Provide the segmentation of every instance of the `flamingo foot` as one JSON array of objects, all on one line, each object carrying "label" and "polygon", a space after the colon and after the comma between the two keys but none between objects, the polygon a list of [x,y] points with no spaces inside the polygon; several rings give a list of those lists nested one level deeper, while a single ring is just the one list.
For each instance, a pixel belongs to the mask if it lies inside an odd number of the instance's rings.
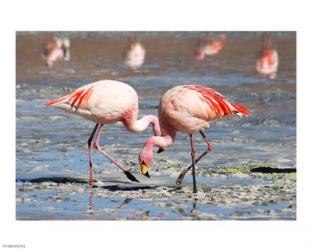
[{"label": "flamingo foot", "polygon": [[176,181],[176,185],[181,185],[187,172],[191,169],[191,166],[190,166],[184,170],[178,177]]},{"label": "flamingo foot", "polygon": [[184,177],[184,175],[180,174],[176,181],[176,185],[181,185],[183,181]]},{"label": "flamingo foot", "polygon": [[139,182],[135,177],[135,176],[131,174],[128,170],[126,170],[122,172],[126,175],[127,178],[133,182],[135,182],[139,183]]}]

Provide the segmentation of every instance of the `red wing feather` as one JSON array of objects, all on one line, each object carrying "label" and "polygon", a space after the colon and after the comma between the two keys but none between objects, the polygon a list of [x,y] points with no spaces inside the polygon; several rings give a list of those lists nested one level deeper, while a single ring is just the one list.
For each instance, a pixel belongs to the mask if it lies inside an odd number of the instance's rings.
[{"label": "red wing feather", "polygon": [[185,87],[196,91],[202,95],[205,101],[213,110],[218,117],[225,116],[234,115],[236,111],[243,114],[247,116],[251,113],[249,111],[246,107],[232,103],[231,103],[224,98],[224,96],[210,88],[196,84],[187,84],[189,85],[185,85]]},{"label": "red wing feather", "polygon": [[63,103],[67,100],[68,96],[64,96],[53,100],[48,100],[50,101],[45,102],[45,105],[52,106],[57,106],[59,104]]},{"label": "red wing feather", "polygon": [[84,92],[79,100],[78,104],[77,105],[77,109],[82,106],[84,106],[87,101],[91,95],[92,93],[92,87],[91,87]]},{"label": "red wing feather", "polygon": [[232,106],[240,113],[246,116],[249,116],[250,114],[250,112],[247,107],[240,105],[239,105],[235,103],[231,103]]},{"label": "red wing feather", "polygon": [[49,106],[57,106],[60,104],[65,103],[71,106],[71,108],[75,108],[78,109],[84,105],[90,97],[92,93],[92,87],[93,88],[92,86],[87,88],[80,88],[76,90],[71,94],[46,102],[45,104]]}]

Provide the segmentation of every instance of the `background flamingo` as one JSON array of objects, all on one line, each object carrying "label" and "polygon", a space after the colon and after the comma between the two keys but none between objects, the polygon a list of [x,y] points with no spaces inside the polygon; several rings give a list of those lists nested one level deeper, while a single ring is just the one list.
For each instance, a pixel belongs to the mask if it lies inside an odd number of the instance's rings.
[{"label": "background flamingo", "polygon": [[135,71],[139,69],[142,65],[144,63],[146,51],[142,44],[136,41],[130,41],[127,49],[125,62],[131,69]]},{"label": "background flamingo", "polygon": [[262,46],[259,57],[257,60],[256,65],[256,69],[260,74],[268,77],[271,79],[275,79],[278,68],[279,61],[278,58],[278,54],[276,50],[272,49],[272,42],[270,37],[266,35],[265,34],[262,38]]},{"label": "background flamingo", "polygon": [[223,48],[225,44],[226,40],[226,35],[223,34],[216,38],[212,39],[199,40],[195,52],[195,58],[200,61],[204,59],[206,55],[214,55],[219,53]]},{"label": "background flamingo", "polygon": [[68,61],[70,60],[70,53],[69,49],[70,45],[70,42],[68,38],[64,38],[52,37],[45,40],[45,42],[44,46],[45,46],[43,55],[41,56],[46,60],[47,66],[52,67],[55,62],[59,60],[63,60]]},{"label": "background flamingo", "polygon": [[[204,86],[193,84],[178,86],[167,91],[161,98],[159,108],[159,121],[161,129],[161,136],[152,136],[146,141],[139,155],[139,158],[141,174],[145,175],[149,177],[148,168],[153,163],[153,145],[157,146],[161,148],[167,147],[174,142],[177,130],[178,131],[189,134],[191,147],[193,186],[193,193],[197,192],[195,173],[195,163],[197,162],[212,149],[212,145],[206,136],[203,131],[208,128],[212,122],[224,116],[233,116],[231,115],[247,116],[250,114],[249,110],[245,107],[228,101],[219,93],[210,88]],[[207,150],[195,160],[195,149],[192,134],[199,131],[207,146]],[[185,170],[179,177],[179,181],[181,182],[187,170]]]},{"label": "background flamingo", "polygon": [[[160,135],[160,129],[157,116],[149,115],[143,117],[139,120],[137,120],[138,110],[138,97],[136,91],[130,86],[121,82],[108,80],[104,80],[85,85],[77,89],[70,94],[47,102],[46,105],[56,107],[61,109],[78,115],[82,117],[95,122],[96,124],[88,141],[89,170],[89,182],[90,186],[93,186],[92,168],[92,158],[91,153],[92,147],[101,153],[119,168],[132,181],[139,182],[129,171],[124,168],[103,150],[99,144],[100,137],[103,130],[104,124],[109,124],[121,121],[128,130],[132,132],[139,132],[145,130],[151,122],[152,123],[154,135]],[[93,139],[95,135],[95,141]]]}]

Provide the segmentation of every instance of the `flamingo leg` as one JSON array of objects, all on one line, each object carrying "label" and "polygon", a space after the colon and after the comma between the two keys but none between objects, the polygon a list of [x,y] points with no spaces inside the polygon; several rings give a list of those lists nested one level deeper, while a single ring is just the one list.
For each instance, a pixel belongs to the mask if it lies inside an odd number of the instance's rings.
[{"label": "flamingo leg", "polygon": [[139,182],[129,171],[124,168],[117,162],[108,154],[103,150],[99,144],[99,140],[101,136],[103,129],[104,124],[100,124],[100,126],[97,132],[96,138],[94,143],[93,144],[94,149],[101,153],[102,154],[108,159],[118,168],[125,174],[127,178],[134,182]]},{"label": "flamingo leg", "polygon": [[[197,163],[208,153],[212,150],[212,145],[208,138],[207,137],[204,133],[205,132],[200,131],[200,133],[202,136],[204,140],[207,144],[207,148],[195,161],[195,163]],[[177,179],[176,182],[177,185],[181,185],[182,182],[184,178],[187,173],[192,167],[192,165],[190,165],[185,169],[184,169]]]},{"label": "flamingo leg", "polygon": [[88,140],[88,149],[89,165],[89,186],[92,187],[93,187],[93,183],[92,166],[92,146],[91,148],[92,141],[99,124],[96,124]]},{"label": "flamingo leg", "polygon": [[195,150],[194,143],[192,138],[192,134],[188,135],[190,136],[191,152],[192,162],[192,168],[193,184],[193,193],[197,193],[196,178],[195,173],[196,175],[195,170]]}]

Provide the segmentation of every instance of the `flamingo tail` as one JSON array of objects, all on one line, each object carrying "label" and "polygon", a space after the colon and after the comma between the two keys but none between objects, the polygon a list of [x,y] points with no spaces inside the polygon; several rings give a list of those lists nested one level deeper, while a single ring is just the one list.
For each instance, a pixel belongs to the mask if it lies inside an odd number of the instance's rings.
[{"label": "flamingo tail", "polygon": [[45,105],[57,107],[61,107],[64,104],[68,106],[72,109],[72,108],[76,108],[77,109],[83,107],[86,103],[92,94],[92,92],[93,86],[84,86],[76,90],[72,93],[68,95],[52,100],[46,102]]},{"label": "flamingo tail", "polygon": [[238,115],[249,116],[250,114],[250,112],[248,108],[244,106],[236,104],[237,103],[231,103],[231,105],[235,108],[235,112],[236,111]]},{"label": "flamingo tail", "polygon": [[44,103],[45,105],[49,106],[53,106],[55,107],[61,104],[66,102],[68,100],[68,96],[64,96],[56,99],[50,100]]}]

